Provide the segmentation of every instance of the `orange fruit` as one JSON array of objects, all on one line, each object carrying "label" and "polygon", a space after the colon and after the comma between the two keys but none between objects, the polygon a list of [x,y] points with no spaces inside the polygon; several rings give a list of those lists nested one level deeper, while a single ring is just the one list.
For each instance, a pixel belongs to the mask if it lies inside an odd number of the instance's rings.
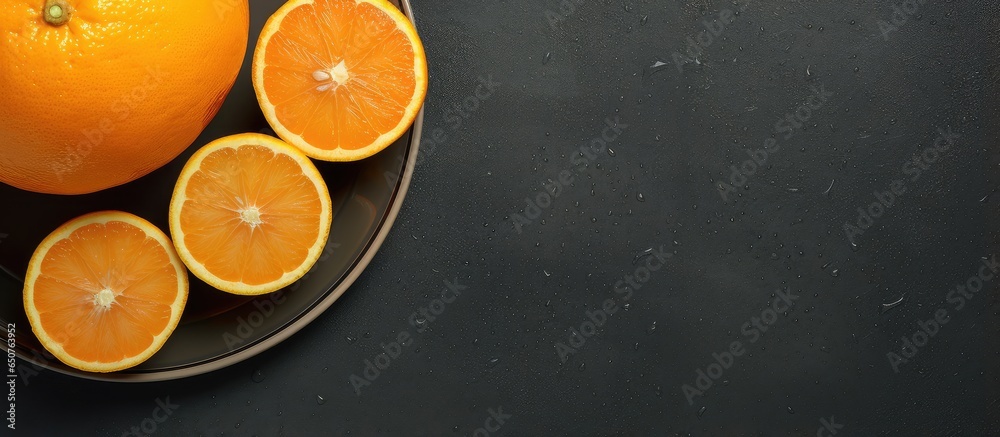
[{"label": "orange fruit", "polygon": [[329,161],[354,161],[368,157],[386,148],[405,133],[422,107],[428,85],[427,66],[423,46],[413,26],[397,8],[385,0],[291,0],[278,10],[267,22],[259,38],[253,60],[253,84],[265,117],[278,135],[313,158]]},{"label": "orange fruit", "polygon": [[276,291],[298,280],[314,266],[327,242],[332,218],[331,199],[325,182],[313,163],[302,152],[278,139],[260,134],[239,134],[216,140],[196,152],[184,167],[175,187],[169,213],[170,230],[180,258],[197,277],[220,290],[239,295],[258,295]]},{"label": "orange fruit", "polygon": [[178,324],[188,296],[187,272],[166,235],[146,220],[124,212],[108,211],[84,215],[61,226],[43,240],[32,256],[26,276],[23,297],[26,312],[34,334],[45,348],[66,365],[89,372],[113,372],[138,365],[158,351]]},{"label": "orange fruit", "polygon": [[130,182],[168,163],[189,146],[217,113],[233,84],[245,57],[249,26],[248,0],[112,0],[4,0],[0,13],[0,32],[5,38],[0,55],[0,173],[0,182],[26,190],[54,194],[85,194]]}]

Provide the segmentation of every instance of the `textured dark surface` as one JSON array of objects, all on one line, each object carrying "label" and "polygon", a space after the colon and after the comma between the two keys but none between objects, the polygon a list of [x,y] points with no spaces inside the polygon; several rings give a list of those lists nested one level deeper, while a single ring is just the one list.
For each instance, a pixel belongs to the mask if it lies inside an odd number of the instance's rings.
[{"label": "textured dark surface", "polygon": [[[999,424],[997,284],[993,280],[959,310],[945,299],[951,289],[975,275],[982,259],[995,253],[1000,195],[983,198],[999,185],[997,143],[997,7],[989,1],[928,2],[884,38],[878,22],[892,20],[893,3],[854,1],[752,1],[704,52],[678,72],[672,57],[703,30],[701,22],[742,6],[720,1],[663,2],[584,0],[554,26],[545,13],[560,9],[557,1],[416,1],[414,7],[427,50],[432,79],[424,131],[425,142],[440,128],[436,148],[426,150],[394,231],[364,275],[325,315],[283,344],[249,361],[209,375],[168,383],[118,386],[41,373],[17,390],[19,435],[121,435],[150,417],[160,398],[180,407],[156,429],[156,435],[472,435],[498,406],[511,416],[494,435],[817,435],[824,418],[844,427],[835,435],[994,435]],[[613,285],[647,262],[643,250],[662,246],[673,256],[564,365],[555,349],[607,298],[625,303]],[[842,227],[898,178],[907,188],[852,248]],[[773,135],[781,148],[725,203],[716,186]],[[749,351],[689,405],[682,390],[736,340]],[[887,358],[942,307],[951,319],[896,373]],[[516,230],[510,219],[565,169],[575,178],[538,218]],[[414,339],[358,396],[350,379],[403,331]],[[801,298],[756,341],[740,327],[765,310],[784,287]],[[932,144],[939,128],[950,128],[961,137],[913,182],[903,163]],[[456,278],[465,290],[419,333],[407,320]],[[775,123],[807,101],[815,86],[834,94],[787,140]],[[579,147],[602,135],[607,117],[619,117],[625,132],[578,172]],[[475,94],[482,77],[502,84],[464,117],[452,108]]]}]

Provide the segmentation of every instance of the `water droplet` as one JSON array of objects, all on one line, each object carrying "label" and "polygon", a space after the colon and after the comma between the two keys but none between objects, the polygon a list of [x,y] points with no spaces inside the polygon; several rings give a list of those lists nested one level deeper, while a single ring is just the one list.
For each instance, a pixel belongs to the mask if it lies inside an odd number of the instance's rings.
[{"label": "water droplet", "polygon": [[826,268],[830,266],[831,263],[829,262],[826,263],[821,266],[821,269],[825,270]]},{"label": "water droplet", "polygon": [[645,202],[645,199],[643,194],[642,193],[638,193],[636,197],[637,201],[641,202]]},{"label": "water droplet", "polygon": [[648,19],[648,15],[644,15],[640,20],[640,25],[644,25],[647,23]]},{"label": "water droplet", "polygon": [[669,64],[658,60],[653,63],[653,64],[646,68],[642,72],[644,79],[662,71],[666,71]]},{"label": "water droplet", "polygon": [[893,302],[887,303],[883,303],[881,306],[881,310],[884,312],[890,310],[895,307],[903,303],[903,302],[905,298],[905,294],[904,294],[897,300]]},{"label": "water droplet", "polygon": [[644,258],[653,254],[654,248],[650,247],[651,248],[646,249],[635,256],[633,260],[633,265],[637,264],[640,260]]},{"label": "water droplet", "polygon": [[493,358],[489,360],[487,366],[488,368],[492,368],[496,366],[500,359],[498,356],[497,358]]},{"label": "water droplet", "polygon": [[830,272],[831,276],[835,277],[839,276],[839,269],[835,269]]},{"label": "water droplet", "polygon": [[585,363],[581,363],[578,368],[578,370],[582,372],[583,371],[585,370]]},{"label": "water droplet", "polygon": [[545,307],[549,307],[551,304],[551,300],[547,300],[545,303]]},{"label": "water droplet", "polygon": [[793,414],[795,413],[793,408],[789,406],[788,405],[787,410],[789,414]]},{"label": "water droplet", "polygon": [[828,187],[823,193],[825,195],[829,195],[834,185],[835,181],[835,179],[833,179]]},{"label": "water droplet", "polygon": [[607,150],[608,155],[613,157],[616,156],[616,152],[613,149],[609,148]]},{"label": "water droplet", "polygon": [[317,404],[321,405],[325,404],[326,400],[322,396],[318,395],[317,394],[316,400]]},{"label": "water droplet", "polygon": [[363,335],[363,337],[367,339],[372,337],[370,332],[365,332]]},{"label": "water droplet", "polygon": [[707,408],[708,407],[702,406],[698,411],[697,415],[700,417],[706,412]]},{"label": "water droplet", "polygon": [[548,63],[551,59],[551,52],[548,52],[544,55],[543,60],[543,65]]},{"label": "water droplet", "polygon": [[550,273],[545,270],[543,270],[543,274],[544,273],[546,277],[550,277],[551,275],[551,273]]},{"label": "water droplet", "polygon": [[652,334],[656,329],[656,323],[655,321],[647,328],[646,333],[648,334]]},{"label": "water droplet", "polygon": [[658,385],[655,389],[655,393],[658,397],[662,397],[662,388],[659,386]]},{"label": "water droplet", "polygon": [[346,339],[349,344],[353,344],[357,339],[355,337],[347,336]]},{"label": "water droplet", "polygon": [[992,190],[979,200],[980,203],[985,203],[998,189],[999,188],[995,188]]},{"label": "water droplet", "polygon": [[265,377],[264,373],[260,370],[259,369],[254,371],[251,378],[254,383],[258,383],[262,382],[265,378]]},{"label": "water droplet", "polygon": [[234,428],[238,429],[239,427],[240,429],[241,423],[242,422],[237,422],[234,426]]},{"label": "water droplet", "polygon": [[428,321],[424,318],[421,318],[419,317],[414,320],[418,328],[423,326]]},{"label": "water droplet", "polygon": [[626,311],[628,311],[630,307],[630,303],[627,303],[623,305],[623,309]]}]

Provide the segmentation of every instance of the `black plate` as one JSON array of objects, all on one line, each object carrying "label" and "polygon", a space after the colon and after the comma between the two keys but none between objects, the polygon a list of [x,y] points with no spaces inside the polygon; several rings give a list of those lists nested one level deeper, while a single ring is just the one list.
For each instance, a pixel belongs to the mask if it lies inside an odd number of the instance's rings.
[{"label": "black plate", "polygon": [[[316,163],[331,191],[334,213],[328,245],[316,267],[301,280],[279,292],[254,298],[236,296],[217,291],[191,275],[190,298],[179,326],[161,350],[144,364],[120,373],[96,374],[69,368],[48,355],[31,332],[22,304],[23,277],[34,248],[54,229],[69,220],[86,213],[103,210],[121,210],[141,216],[166,231],[169,200],[182,167],[194,151],[216,138],[243,132],[260,132],[274,135],[258,107],[250,76],[253,46],[267,18],[283,4],[283,0],[252,0],[250,45],[239,79],[217,117],[187,151],[165,167],[129,184],[90,195],[66,197],[30,193],[0,184],[0,196],[6,209],[23,213],[0,215],[0,329],[5,335],[9,322],[16,325],[18,356],[32,365],[84,378],[112,381],[161,381],[196,375],[232,365],[272,347],[312,321],[346,291],[375,254],[392,225],[409,184],[419,144],[423,111],[407,134],[384,151],[359,163]],[[407,0],[392,1],[413,21],[412,13]]]}]

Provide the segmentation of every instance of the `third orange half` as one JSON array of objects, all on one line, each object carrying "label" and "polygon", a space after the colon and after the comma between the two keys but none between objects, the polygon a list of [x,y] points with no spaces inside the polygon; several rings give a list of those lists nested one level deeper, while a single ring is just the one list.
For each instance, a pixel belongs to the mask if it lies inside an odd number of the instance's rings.
[{"label": "third orange half", "polygon": [[272,16],[262,31],[253,60],[253,80],[257,96],[266,118],[280,137],[316,159],[331,161],[353,161],[368,157],[384,149],[405,133],[422,107],[428,84],[426,57],[422,45],[413,26],[397,8],[385,0],[291,0]]}]

